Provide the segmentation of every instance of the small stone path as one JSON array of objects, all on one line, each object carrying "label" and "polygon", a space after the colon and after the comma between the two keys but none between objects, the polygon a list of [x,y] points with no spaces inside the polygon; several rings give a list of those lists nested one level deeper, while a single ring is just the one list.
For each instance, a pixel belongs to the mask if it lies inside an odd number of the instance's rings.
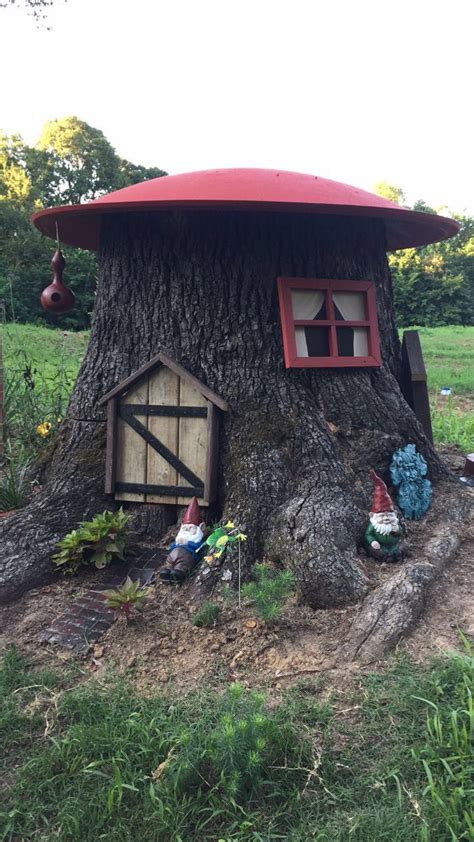
[{"label": "small stone path", "polygon": [[74,599],[69,608],[43,632],[39,636],[40,641],[59,645],[80,652],[86,651],[110,627],[117,617],[116,612],[106,607],[104,591],[121,586],[129,575],[132,580],[139,580],[142,586],[148,585],[153,579],[157,570],[163,565],[167,552],[161,548],[145,550],[128,568],[123,564],[120,569],[114,565],[106,570],[103,581]]}]

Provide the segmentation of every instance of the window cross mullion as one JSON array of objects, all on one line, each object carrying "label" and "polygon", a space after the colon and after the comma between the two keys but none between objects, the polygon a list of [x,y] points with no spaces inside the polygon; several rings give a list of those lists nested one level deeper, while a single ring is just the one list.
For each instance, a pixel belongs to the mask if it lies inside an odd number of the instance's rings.
[{"label": "window cross mullion", "polygon": [[329,287],[326,292],[326,304],[329,326],[329,356],[334,357],[338,356],[337,339],[336,328],[334,323],[335,319],[334,306],[332,293],[332,289]]}]

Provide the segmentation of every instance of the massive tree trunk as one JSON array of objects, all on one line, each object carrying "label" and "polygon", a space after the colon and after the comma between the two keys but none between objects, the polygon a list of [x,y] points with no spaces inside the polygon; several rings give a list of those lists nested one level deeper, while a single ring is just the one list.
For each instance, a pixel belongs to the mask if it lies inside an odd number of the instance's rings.
[{"label": "massive tree trunk", "polygon": [[[355,548],[362,535],[371,498],[370,467],[385,475],[392,451],[411,440],[427,459],[433,479],[445,471],[399,390],[399,344],[394,321],[391,282],[385,251],[383,222],[365,219],[290,214],[190,212],[108,216],[103,227],[100,261],[100,280],[89,345],[61,432],[44,473],[44,492],[26,509],[0,523],[0,583],[4,600],[44,580],[49,570],[49,556],[58,538],[74,527],[76,522],[112,504],[103,494],[105,431],[103,408],[97,407],[100,397],[162,349],[230,403],[221,432],[218,507],[210,514],[231,516],[249,536],[246,553],[248,563],[267,555],[293,568],[305,600],[313,607],[339,605],[361,598],[368,588]],[[276,286],[278,275],[375,281],[383,363],[381,369],[285,369]],[[133,528],[158,537],[177,516],[173,507],[133,505]]]}]

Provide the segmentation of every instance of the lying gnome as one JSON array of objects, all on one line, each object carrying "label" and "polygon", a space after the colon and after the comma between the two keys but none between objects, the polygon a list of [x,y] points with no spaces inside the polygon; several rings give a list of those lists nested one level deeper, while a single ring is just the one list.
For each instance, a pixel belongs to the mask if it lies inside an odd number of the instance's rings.
[{"label": "lying gnome", "polygon": [[199,550],[204,547],[204,537],[203,532],[205,525],[202,521],[200,510],[196,497],[193,497],[183,517],[179,531],[174,541],[170,546],[164,565],[160,570],[160,578],[164,581],[172,583],[180,583],[187,577],[199,561]]},{"label": "lying gnome", "polygon": [[380,561],[395,562],[401,560],[407,553],[407,545],[403,538],[403,532],[396,512],[384,481],[371,469],[370,476],[374,484],[374,489],[372,509],[369,515],[369,522],[364,535],[364,545],[368,554]]}]

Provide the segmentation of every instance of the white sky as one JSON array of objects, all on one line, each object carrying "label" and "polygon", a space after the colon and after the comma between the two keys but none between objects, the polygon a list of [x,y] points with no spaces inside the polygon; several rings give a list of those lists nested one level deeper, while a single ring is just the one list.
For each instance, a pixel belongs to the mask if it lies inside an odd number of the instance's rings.
[{"label": "white sky", "polygon": [[473,65],[474,0],[289,0],[67,0],[59,0],[49,15],[50,31],[40,30],[22,9],[0,10],[0,128],[8,132],[19,131],[30,142],[36,140],[46,119],[74,114],[102,131],[120,154],[138,164],[155,165],[173,173],[217,167],[249,166],[282,168],[317,174],[371,190],[375,182],[384,179],[404,189],[410,202],[420,197],[433,206],[474,213],[473,143],[474,139]]}]

